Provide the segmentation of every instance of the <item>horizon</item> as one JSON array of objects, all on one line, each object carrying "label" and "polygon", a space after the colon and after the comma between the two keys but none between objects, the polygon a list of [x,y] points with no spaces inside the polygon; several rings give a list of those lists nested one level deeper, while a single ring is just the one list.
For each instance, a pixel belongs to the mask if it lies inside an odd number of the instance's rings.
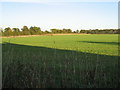
[{"label": "horizon", "polygon": [[17,28],[21,29],[23,26],[27,26],[29,27],[33,26],[40,27],[42,31],[46,31],[44,30],[50,31],[50,29],[63,29],[63,28],[67,29],[71,29],[72,31],[84,29],[86,30],[93,29],[118,29],[118,3],[116,2],[53,2],[43,3],[19,2],[15,2],[15,0],[11,1],[13,2],[7,2],[9,1],[3,2],[1,2],[1,6],[2,8],[1,13],[2,11],[2,19],[1,28],[3,28],[3,29],[8,27],[13,28]]},{"label": "horizon", "polygon": [[[61,28],[63,29],[56,28],[52,28],[48,30],[43,30],[38,26],[32,26],[28,27],[27,25],[28,29],[30,29],[30,27],[38,27],[42,30],[40,31],[51,31],[51,29],[61,30],[65,29],[71,29],[72,31],[76,31],[77,30],[72,30],[71,28]],[[113,29],[113,28],[107,29],[108,28],[104,29],[99,29],[95,28],[97,29],[76,29],[80,31],[83,30],[109,30]],[[19,27],[14,27],[12,28],[10,27],[1,28],[0,26],[0,29],[4,31],[5,28],[10,28],[12,30],[14,28],[18,28]],[[19,29],[21,32],[23,27],[19,28]],[[118,28],[114,28],[115,29],[113,30],[118,30]],[[25,26],[26,26],[26,25],[25,24]]]}]

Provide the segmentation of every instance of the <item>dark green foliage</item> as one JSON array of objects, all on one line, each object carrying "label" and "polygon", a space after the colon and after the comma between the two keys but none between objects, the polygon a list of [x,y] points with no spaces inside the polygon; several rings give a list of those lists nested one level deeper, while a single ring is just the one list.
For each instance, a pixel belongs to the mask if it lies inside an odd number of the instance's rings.
[{"label": "dark green foliage", "polygon": [[58,33],[72,33],[72,30],[70,29],[62,29],[64,30],[56,29],[51,29],[51,32],[55,34]]},{"label": "dark green foliage", "polygon": [[68,33],[72,33],[72,30],[70,29],[63,29],[63,32]]},{"label": "dark green foliage", "polygon": [[76,33],[76,31],[73,31],[73,33]]},{"label": "dark green foliage", "polygon": [[104,29],[102,30],[96,29],[94,30],[81,30],[80,33],[93,34],[119,34],[118,31],[118,29]]},{"label": "dark green foliage", "polygon": [[38,35],[42,34],[40,27],[35,27],[37,26],[32,27],[31,25],[30,30],[30,34],[33,35]]},{"label": "dark green foliage", "polygon": [[10,27],[6,28],[4,30],[4,35],[7,36],[12,36],[13,34],[13,32]]},{"label": "dark green foliage", "polygon": [[42,31],[40,28],[40,27],[33,26],[35,27],[31,26],[29,29],[27,26],[23,26],[23,27],[20,31],[19,28],[15,28],[11,29],[10,27],[6,28],[3,30],[1,30],[2,36],[11,36],[26,35],[34,35],[49,34],[54,34],[69,33],[78,33],[93,34],[119,34],[119,30],[117,29],[105,29],[101,30],[97,29],[93,30],[89,29],[91,30],[80,30],[82,31],[77,30],[72,32],[72,30],[70,29],[64,29],[66,28],[60,29],[50,29],[51,31],[50,32],[46,30],[47,31]]},{"label": "dark green foliage", "polygon": [[13,35],[16,36],[20,35],[20,31],[19,28],[14,28],[12,29],[13,31]]},{"label": "dark green foliage", "polygon": [[46,34],[50,33],[50,32],[46,30],[45,32]]},{"label": "dark green foliage", "polygon": [[21,29],[23,33],[23,35],[30,35],[30,32],[27,26],[23,26],[23,28]]}]

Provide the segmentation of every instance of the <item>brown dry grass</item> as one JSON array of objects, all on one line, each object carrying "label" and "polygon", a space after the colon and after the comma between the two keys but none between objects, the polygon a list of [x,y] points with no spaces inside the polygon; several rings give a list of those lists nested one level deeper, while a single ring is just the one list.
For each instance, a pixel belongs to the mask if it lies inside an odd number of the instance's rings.
[{"label": "brown dry grass", "polygon": [[88,34],[81,34],[83,33],[78,34],[74,33],[76,34],[72,33],[69,33],[71,34],[49,34],[37,35],[27,35],[15,36],[1,36],[1,38],[5,38],[18,37],[27,37],[40,36],[50,36],[63,35],[90,35]]}]

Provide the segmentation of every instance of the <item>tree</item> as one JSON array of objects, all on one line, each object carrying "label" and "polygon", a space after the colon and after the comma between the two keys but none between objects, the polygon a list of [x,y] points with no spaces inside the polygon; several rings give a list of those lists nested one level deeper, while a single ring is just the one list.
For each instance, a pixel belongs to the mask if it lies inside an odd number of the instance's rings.
[{"label": "tree", "polygon": [[10,27],[6,28],[4,30],[4,35],[7,36],[12,36],[13,34],[13,33]]},{"label": "tree", "polygon": [[50,29],[52,33],[55,33],[53,34],[57,33],[57,30],[56,29]]},{"label": "tree", "polygon": [[45,32],[46,34],[50,33],[50,32],[46,30]]},{"label": "tree", "polygon": [[79,30],[76,30],[76,33],[79,33]]},{"label": "tree", "polygon": [[13,31],[13,35],[16,36],[20,35],[20,31],[19,28],[14,28],[12,29]]},{"label": "tree", "polygon": [[73,31],[73,33],[76,33],[76,31]]},{"label": "tree", "polygon": [[37,26],[32,27],[31,25],[30,30],[30,34],[33,35],[38,35],[42,34],[40,27],[35,27]]},{"label": "tree", "polygon": [[98,29],[95,29],[95,34],[98,34],[99,30],[98,32]]},{"label": "tree", "polygon": [[67,30],[63,29],[63,33],[66,33],[66,31]]},{"label": "tree", "polygon": [[81,30],[80,33],[85,33],[85,30]]},{"label": "tree", "polygon": [[2,28],[0,28],[0,36],[4,36],[4,33]]},{"label": "tree", "polygon": [[30,32],[27,26],[23,26],[23,28],[21,29],[23,33],[23,35],[30,35]]},{"label": "tree", "polygon": [[63,33],[63,30],[59,30],[60,33]]},{"label": "tree", "polygon": [[72,33],[72,30],[70,29],[68,29],[68,33]]}]

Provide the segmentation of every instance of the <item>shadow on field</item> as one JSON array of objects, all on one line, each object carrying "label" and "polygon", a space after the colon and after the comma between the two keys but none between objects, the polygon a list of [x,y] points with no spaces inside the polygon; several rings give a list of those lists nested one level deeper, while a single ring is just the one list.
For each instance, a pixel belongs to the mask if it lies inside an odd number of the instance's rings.
[{"label": "shadow on field", "polygon": [[94,87],[118,87],[118,81],[120,81],[118,77],[118,57],[116,56],[110,56],[93,54],[80,52],[68,50],[63,50],[50,48],[33,46],[21,45],[9,43],[6,43],[2,44],[2,60],[3,76],[2,81],[3,88],[53,88],[80,88],[80,87],[84,88],[89,87],[87,88]]},{"label": "shadow on field", "polygon": [[99,42],[87,41],[78,41],[80,42],[89,43],[102,44],[108,44],[115,45],[119,45],[119,42]]}]

